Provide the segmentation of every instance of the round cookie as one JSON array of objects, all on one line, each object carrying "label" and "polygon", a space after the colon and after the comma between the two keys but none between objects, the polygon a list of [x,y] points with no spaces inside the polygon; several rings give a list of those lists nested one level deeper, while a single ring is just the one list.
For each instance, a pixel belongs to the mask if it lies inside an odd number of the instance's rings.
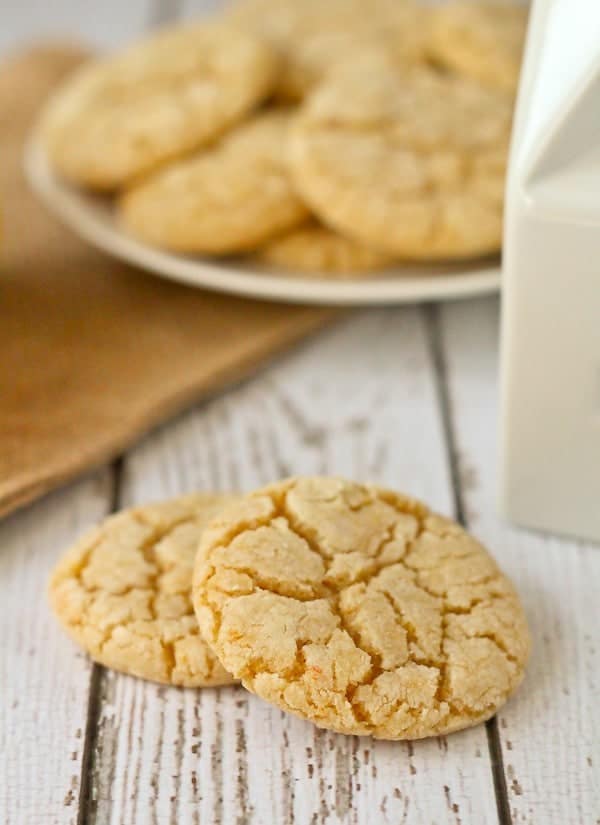
[{"label": "round cookie", "polygon": [[211,148],[166,167],[123,194],[118,203],[120,217],[124,226],[135,235],[154,245],[182,252],[224,255],[252,249],[268,238],[303,222],[308,215],[308,211],[293,189],[285,160],[285,151],[292,116],[286,111],[272,110],[257,115],[228,134]]},{"label": "round cookie", "polygon": [[203,24],[164,30],[113,57],[88,64],[74,74],[52,98],[42,119],[42,132],[51,162],[63,176],[76,183],[99,190],[113,190],[170,159],[177,157],[211,141],[240,119],[272,90],[280,63],[272,49],[252,35],[219,25]]},{"label": "round cookie", "polygon": [[428,51],[431,58],[443,67],[465,74],[489,86],[514,94],[517,88],[527,26],[528,11],[526,6],[514,3],[455,2],[442,5],[434,10],[431,18]]},{"label": "round cookie", "polygon": [[253,259],[262,264],[310,277],[335,277],[340,279],[358,277],[384,268],[391,263],[393,257],[353,240],[317,223],[312,223],[293,230],[268,242],[255,253]]},{"label": "round cookie", "polygon": [[353,62],[360,56],[384,51],[391,57],[403,63],[421,62],[425,59],[429,10],[396,0],[326,0],[244,0],[232,7],[228,15],[228,21],[263,37],[277,50],[283,61],[276,87],[276,95],[282,100],[295,102],[303,99],[334,66],[346,62]]},{"label": "round cookie", "polygon": [[513,107],[505,96],[468,79],[416,68],[403,74],[384,59],[337,70],[310,98],[293,131],[290,147],[290,168],[299,193],[324,222],[348,236],[402,258],[417,260],[459,259],[497,252],[501,246],[504,184]]},{"label": "round cookie", "polygon": [[388,739],[414,739],[468,727],[491,717],[521,682],[530,644],[526,621],[515,590],[483,547],[457,524],[429,512],[423,504],[391,491],[332,478],[300,478],[283,481],[248,496],[221,514],[202,536],[194,573],[193,600],[201,630],[225,667],[255,694],[322,727],[345,733]]},{"label": "round cookie", "polygon": [[62,558],[53,572],[49,585],[49,598],[54,612],[70,636],[87,651],[94,660],[110,668],[161,683],[193,687],[228,684],[235,681],[222,667],[200,634],[191,601],[191,584],[194,559],[202,529],[223,507],[236,500],[232,495],[195,494],[165,502],[127,510],[110,517],[79,540]]}]

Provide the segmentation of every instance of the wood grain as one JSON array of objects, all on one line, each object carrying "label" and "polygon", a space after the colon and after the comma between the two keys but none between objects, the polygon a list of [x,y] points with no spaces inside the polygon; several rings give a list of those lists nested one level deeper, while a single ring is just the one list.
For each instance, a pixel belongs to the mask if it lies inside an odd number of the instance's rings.
[{"label": "wood grain", "polygon": [[[149,823],[402,823],[478,823],[495,821],[496,808],[484,727],[457,735],[408,745],[337,736],[294,718],[237,689],[186,691],[157,687],[107,672],[104,678],[93,783],[97,799],[93,822],[127,825],[140,821],[141,810]],[[452,496],[431,361],[422,317],[417,309],[363,313],[316,338],[249,383],[163,428],[125,458],[123,479],[124,505],[173,495],[189,489],[248,489],[291,473],[333,472],[397,486],[424,498],[446,513],[452,510]]]},{"label": "wood grain", "polygon": [[[530,620],[534,644],[533,655],[524,684],[516,696],[499,714],[499,729],[512,823],[568,823],[572,825],[590,825],[600,822],[600,682],[598,678],[600,650],[600,556],[599,547],[519,529],[502,522],[496,515],[496,446],[498,301],[489,299],[450,305],[441,310],[443,350],[445,354],[464,508],[469,526],[486,542],[520,590]],[[552,456],[548,456],[548,471],[552,472]]]},{"label": "wood grain", "polygon": [[73,825],[77,818],[91,666],[89,661],[65,636],[52,616],[44,594],[48,575],[59,554],[82,531],[106,514],[110,498],[109,474],[104,472],[46,499],[23,513],[5,520],[0,526],[0,625],[2,632],[0,663],[0,823],[7,825]]}]

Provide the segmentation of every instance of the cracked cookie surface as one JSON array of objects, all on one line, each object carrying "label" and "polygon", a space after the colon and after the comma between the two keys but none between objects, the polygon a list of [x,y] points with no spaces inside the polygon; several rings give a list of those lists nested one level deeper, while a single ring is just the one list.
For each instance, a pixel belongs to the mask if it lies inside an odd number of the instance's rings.
[{"label": "cracked cookie surface", "polygon": [[232,131],[209,149],[170,165],[124,193],[119,202],[119,212],[123,224],[137,236],[150,243],[178,251],[191,253],[228,254],[252,249],[265,240],[306,220],[308,211],[294,191],[285,160],[285,149],[292,116],[288,111],[275,109],[258,114]]},{"label": "cracked cookie surface", "polygon": [[190,591],[195,554],[202,529],[224,507],[236,500],[230,495],[196,494],[148,506],[126,510],[108,518],[80,539],[61,559],[52,574],[49,586],[49,597],[54,612],[71,637],[85,649],[94,660],[108,667],[161,683],[193,687],[226,684],[235,681],[223,668],[200,634],[193,610]]},{"label": "cracked cookie surface", "polygon": [[257,262],[281,269],[299,273],[305,276],[321,277],[325,275],[342,279],[360,277],[371,272],[384,269],[392,263],[392,256],[388,255],[342,235],[316,222],[301,226],[273,239],[257,250],[253,257]]},{"label": "cracked cookie surface", "polygon": [[459,259],[497,252],[501,244],[505,173],[513,107],[506,95],[490,90],[467,78],[439,74],[421,67],[401,72],[386,59],[378,58],[343,67],[328,77],[303,107],[290,140],[290,165],[297,190],[322,221],[346,235],[400,258],[419,260]]},{"label": "cracked cookie surface", "polygon": [[217,137],[246,114],[270,92],[277,76],[279,62],[271,48],[251,35],[219,24],[199,24],[165,29],[115,56],[88,64],[74,74],[53,96],[42,119],[42,132],[50,159],[61,174],[75,183],[101,190],[114,190],[163,163],[193,150]]},{"label": "cracked cookie surface", "polygon": [[511,94],[515,93],[518,85],[521,62],[527,28],[528,10],[526,6],[515,3],[498,3],[474,2],[468,1],[443,4],[431,13],[428,52],[431,58],[444,67],[467,75],[485,84]]},{"label": "cracked cookie surface", "polygon": [[280,482],[250,495],[221,513],[202,536],[194,573],[193,602],[201,630],[225,667],[254,693],[288,711],[335,731],[388,739],[411,739],[458,730],[491,717],[521,682],[530,644],[526,620],[515,590],[485,549],[456,523],[431,513],[423,504],[391,491],[330,478],[299,478]]},{"label": "cracked cookie surface", "polygon": [[398,0],[301,0],[241,0],[228,11],[227,20],[245,30],[254,32],[264,38],[276,49],[282,60],[282,67],[278,77],[275,93],[280,100],[295,102],[301,100],[336,66],[383,50],[402,65],[424,62],[430,10]]}]

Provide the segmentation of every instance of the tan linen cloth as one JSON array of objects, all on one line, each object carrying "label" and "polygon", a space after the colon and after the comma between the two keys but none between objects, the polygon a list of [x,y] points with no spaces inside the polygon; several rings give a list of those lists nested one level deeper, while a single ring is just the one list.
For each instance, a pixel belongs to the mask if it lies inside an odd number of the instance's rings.
[{"label": "tan linen cloth", "polygon": [[114,457],[153,425],[201,398],[250,373],[267,358],[332,318],[332,311],[246,300],[177,285],[130,268],[94,250],[58,223],[30,192],[22,174],[22,145],[42,102],[52,87],[83,58],[75,48],[38,48],[11,59],[0,68],[0,209],[2,213],[0,252],[0,514],[17,508],[84,470]]}]

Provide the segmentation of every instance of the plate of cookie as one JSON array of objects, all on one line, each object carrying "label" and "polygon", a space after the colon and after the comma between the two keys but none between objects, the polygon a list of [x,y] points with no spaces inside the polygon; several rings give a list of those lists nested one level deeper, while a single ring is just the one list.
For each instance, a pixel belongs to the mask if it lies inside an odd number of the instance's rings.
[{"label": "plate of cookie", "polygon": [[116,55],[86,62],[52,95],[26,147],[25,166],[30,184],[46,205],[74,231],[109,254],[161,276],[203,288],[273,300],[340,305],[403,302],[465,297],[499,290],[504,182],[519,61],[527,22],[523,7],[454,1],[438,8],[384,0],[281,1],[243,0],[217,19],[180,25],[154,33]]}]

